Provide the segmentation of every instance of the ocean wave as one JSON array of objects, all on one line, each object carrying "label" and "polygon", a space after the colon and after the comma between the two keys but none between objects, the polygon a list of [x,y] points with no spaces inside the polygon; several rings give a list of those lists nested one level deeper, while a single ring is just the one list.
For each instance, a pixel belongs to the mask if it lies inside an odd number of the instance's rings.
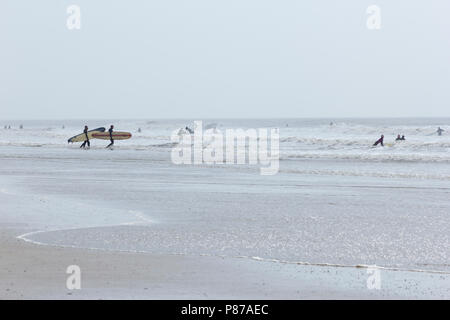
[{"label": "ocean wave", "polygon": [[[332,122],[319,119],[258,120],[244,119],[239,120],[211,119],[204,122],[204,130],[220,127],[222,134],[226,129],[249,128],[280,128],[280,146],[281,160],[316,159],[327,159],[373,161],[403,161],[450,162],[450,135],[445,131],[443,136],[437,136],[436,131],[439,122],[445,122],[445,119],[352,119]],[[133,132],[133,136],[131,140],[118,141],[115,145],[116,150],[154,150],[165,152],[178,145],[171,140],[172,133],[178,130],[184,131],[186,125],[192,127],[192,120],[179,120],[175,121],[163,120],[140,120],[114,121],[121,130]],[[63,121],[58,124],[54,122],[43,121],[32,124],[37,127],[26,124],[24,129],[2,130],[0,137],[0,147],[67,148],[67,138],[80,132],[81,123],[75,121],[69,126],[62,128]],[[381,133],[385,135],[385,148],[370,148]],[[96,140],[91,140],[91,149],[102,149],[106,144]],[[406,141],[394,141],[398,133],[406,135]],[[78,148],[79,144],[69,145],[69,148]],[[140,132],[136,132],[137,128],[144,129]],[[440,124],[445,129],[446,125]],[[102,125],[95,121],[96,125]]]},{"label": "ocean wave", "polygon": [[314,175],[343,176],[366,177],[389,178],[406,178],[410,179],[412,178],[416,179],[437,180],[441,180],[450,181],[450,174],[437,174],[421,173],[399,172],[383,172],[367,171],[329,170],[318,170],[296,169],[281,169],[280,172],[283,173],[289,173],[307,175]]},{"label": "ocean wave", "polygon": [[367,153],[358,153],[354,152],[352,153],[312,152],[304,152],[306,153],[285,154],[287,153],[281,155],[280,160],[292,160],[309,159],[348,160],[371,161],[387,161],[410,162],[450,162],[450,153],[436,154],[437,153],[431,154],[401,153],[377,153],[373,154]]},{"label": "ocean wave", "polygon": [[[353,138],[343,138],[339,139],[333,138],[323,138],[301,137],[292,136],[288,137],[280,138],[280,143],[291,143],[307,145],[320,146],[358,146],[365,147],[372,146],[376,139],[360,138],[359,139]],[[429,147],[444,149],[450,148],[450,140],[444,140],[446,141],[438,140],[431,141],[423,140],[417,140],[397,141],[386,139],[384,144],[397,148],[431,148]]]}]

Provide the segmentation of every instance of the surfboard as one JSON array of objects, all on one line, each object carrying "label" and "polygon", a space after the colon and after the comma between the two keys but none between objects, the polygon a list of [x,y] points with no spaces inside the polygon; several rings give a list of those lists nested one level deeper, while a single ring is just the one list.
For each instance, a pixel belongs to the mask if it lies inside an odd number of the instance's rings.
[{"label": "surfboard", "polygon": [[[68,139],[68,143],[80,142],[84,142],[86,139],[85,133],[81,133]],[[92,138],[92,134],[96,132],[104,132],[106,129],[103,127],[101,127],[96,129],[90,130],[88,132],[88,138],[90,139]]]},{"label": "surfboard", "polygon": [[[117,131],[112,133],[113,140],[123,140],[130,139],[132,136],[132,134],[128,132],[121,132]],[[98,139],[109,140],[110,140],[110,136],[109,132],[95,132],[92,134],[92,138]]]}]

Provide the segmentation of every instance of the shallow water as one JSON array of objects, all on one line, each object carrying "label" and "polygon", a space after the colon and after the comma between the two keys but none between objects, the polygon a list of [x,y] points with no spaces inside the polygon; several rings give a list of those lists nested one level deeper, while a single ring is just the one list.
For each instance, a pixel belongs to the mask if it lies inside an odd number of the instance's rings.
[{"label": "shallow water", "polygon": [[[280,173],[273,176],[260,176],[258,166],[240,165],[173,165],[170,159],[169,133],[186,125],[187,121],[120,121],[117,130],[141,127],[143,132],[126,141],[120,141],[114,150],[104,150],[99,140],[91,150],[79,150],[77,146],[66,146],[67,138],[78,133],[81,123],[67,124],[64,130],[52,122],[24,123],[25,128],[16,136],[9,130],[0,136],[0,169],[2,208],[2,220],[28,224],[30,231],[50,231],[30,234],[24,238],[41,243],[118,250],[201,255],[246,256],[290,262],[325,263],[343,265],[373,264],[393,268],[450,272],[449,252],[450,200],[450,169],[449,134],[441,137],[429,135],[440,123],[436,120],[347,120],[330,125],[328,120],[235,120],[209,121],[204,123],[218,123],[217,128],[280,127],[281,149]],[[381,130],[406,134],[408,140],[400,146],[373,149],[368,146]],[[40,142],[42,147],[29,147]],[[288,121],[289,127],[280,126]],[[95,122],[92,127],[103,125]]]}]

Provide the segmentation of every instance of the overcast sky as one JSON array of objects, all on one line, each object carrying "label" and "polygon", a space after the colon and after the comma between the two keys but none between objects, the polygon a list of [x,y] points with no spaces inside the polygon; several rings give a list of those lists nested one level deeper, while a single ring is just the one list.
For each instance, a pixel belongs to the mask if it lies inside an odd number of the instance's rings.
[{"label": "overcast sky", "polygon": [[[73,0],[0,0],[0,119],[195,118],[338,117],[379,117],[450,116],[450,0],[399,0],[393,1],[333,0]],[[81,10],[81,30],[69,30],[66,25],[68,5],[77,4]],[[368,6],[374,4],[381,8],[381,30],[369,30],[366,25]]]}]

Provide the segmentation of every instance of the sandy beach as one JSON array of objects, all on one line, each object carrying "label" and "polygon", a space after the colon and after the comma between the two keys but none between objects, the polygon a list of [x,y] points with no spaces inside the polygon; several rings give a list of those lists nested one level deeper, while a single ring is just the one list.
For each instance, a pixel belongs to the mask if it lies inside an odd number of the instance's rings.
[{"label": "sandy beach", "polygon": [[[367,290],[367,273],[365,268],[342,268],[307,266],[297,266],[269,262],[263,263],[236,258],[232,259],[209,257],[128,253],[34,245],[15,238],[20,228],[1,226],[0,266],[0,299],[449,299],[449,275],[394,271],[382,271],[383,284],[380,290]],[[70,265],[79,265],[82,272],[82,286],[80,290],[70,290],[66,288],[66,268]]]}]

